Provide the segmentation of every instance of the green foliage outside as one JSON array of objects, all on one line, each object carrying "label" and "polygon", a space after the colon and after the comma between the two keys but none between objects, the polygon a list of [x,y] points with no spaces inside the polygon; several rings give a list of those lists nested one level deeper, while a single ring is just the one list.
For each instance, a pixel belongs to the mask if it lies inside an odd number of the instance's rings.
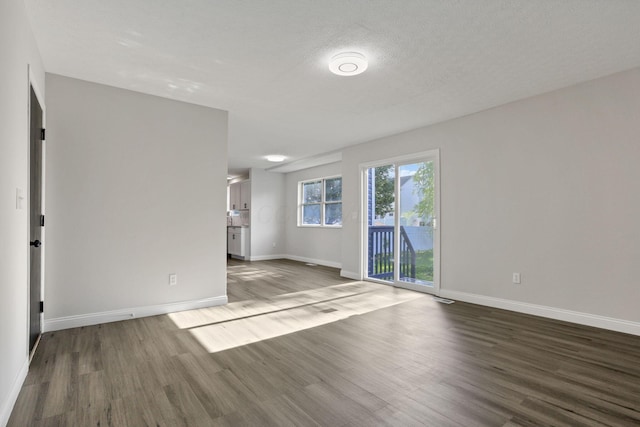
[{"label": "green foliage outside", "polygon": [[[429,221],[434,215],[435,186],[434,161],[429,161],[421,164],[413,176],[414,186],[413,192],[418,196],[419,201],[415,206],[413,211],[403,213],[403,219],[407,222],[415,215],[425,222]],[[375,190],[375,216],[382,217],[393,212],[395,199],[394,178],[390,175],[393,170],[393,165],[374,168]],[[424,281],[433,281],[433,249],[416,251],[416,279]],[[377,254],[374,260],[377,269],[376,274],[392,273],[393,266],[392,254]],[[427,232],[432,233],[433,229],[427,226]]]},{"label": "green foliage outside", "polygon": [[414,193],[418,196],[420,201],[415,207],[415,212],[422,220],[426,221],[433,217],[434,213],[434,195],[435,189],[434,166],[434,162],[432,161],[422,163],[413,176],[414,186]]},{"label": "green foliage outside", "polygon": [[[416,251],[416,279],[424,281],[433,281],[433,249],[421,251]],[[384,254],[379,254],[374,257],[374,261],[377,268],[375,274],[393,273],[393,254],[386,253]]]},{"label": "green foliage outside", "polygon": [[427,281],[433,281],[433,251],[431,248],[430,250],[420,251],[416,251],[416,278],[420,280]]},{"label": "green foliage outside", "polygon": [[395,194],[394,187],[394,178],[390,174],[393,169],[392,165],[377,167],[374,170],[375,196],[375,216],[381,218],[385,216],[385,215],[394,211]]},{"label": "green foliage outside", "polygon": [[[435,189],[434,162],[429,161],[421,164],[413,176],[414,187],[413,191],[418,197],[420,201],[415,207],[414,211],[405,212],[403,216],[409,218],[415,214],[425,222],[434,216],[434,197]],[[390,175],[393,170],[393,165],[378,167],[374,169],[375,191],[375,215],[378,217],[383,217],[387,214],[393,212],[395,199],[394,178]]]}]

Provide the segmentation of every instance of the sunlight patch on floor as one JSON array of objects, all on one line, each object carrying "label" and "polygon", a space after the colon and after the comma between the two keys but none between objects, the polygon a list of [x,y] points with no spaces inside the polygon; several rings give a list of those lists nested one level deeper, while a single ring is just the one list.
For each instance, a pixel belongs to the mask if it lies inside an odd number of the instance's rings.
[{"label": "sunlight patch on floor", "polygon": [[268,299],[261,299],[245,300],[226,304],[226,305],[174,313],[168,315],[179,328],[184,329],[232,320],[269,313],[286,309],[296,308],[302,305],[317,303],[340,297],[357,295],[370,289],[362,286],[362,282],[354,282],[322,288],[279,295]]},{"label": "sunlight patch on floor", "polygon": [[243,301],[210,308],[170,314],[170,318],[181,328],[188,328],[194,337],[211,353],[249,344],[326,324],[416,299],[425,297],[424,294],[366,282],[355,282],[281,295],[267,300],[255,300]]}]

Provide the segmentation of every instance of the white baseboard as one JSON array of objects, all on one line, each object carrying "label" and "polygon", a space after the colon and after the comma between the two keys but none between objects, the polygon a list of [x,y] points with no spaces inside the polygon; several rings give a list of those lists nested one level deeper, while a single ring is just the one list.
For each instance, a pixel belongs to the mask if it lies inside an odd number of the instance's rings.
[{"label": "white baseboard", "polygon": [[[251,261],[259,261],[281,259],[287,259],[300,262],[311,263],[324,266],[340,269],[342,264],[338,262],[324,260],[320,259],[303,257],[295,255],[281,254],[279,255],[274,255],[252,256],[250,258]],[[340,276],[348,278],[355,280],[360,280],[362,279],[358,273],[350,272],[343,270],[340,271]]]},{"label": "white baseboard", "polygon": [[287,259],[300,262],[311,263],[324,266],[335,268],[341,268],[341,263],[330,261],[312,258],[303,257],[295,255],[283,254],[277,254],[275,255],[266,255],[250,256],[249,259],[251,261],[260,261],[282,259]]},{"label": "white baseboard", "polygon": [[492,307],[523,313],[589,326],[591,326],[621,332],[640,336],[640,323],[614,318],[569,310],[503,299],[462,292],[449,290],[441,290],[439,296],[446,298]]},{"label": "white baseboard", "polygon": [[138,317],[144,317],[182,311],[222,305],[228,302],[226,295],[214,297],[198,300],[180,302],[131,308],[63,317],[44,320],[43,331],[46,332],[105,323],[130,319]]},{"label": "white baseboard", "polygon": [[287,258],[287,256],[283,254],[277,254],[273,255],[266,255],[250,256],[249,259],[251,261],[258,261],[273,260]]},{"label": "white baseboard", "polygon": [[0,407],[0,426],[6,426],[9,420],[12,411],[18,397],[19,393],[28,373],[29,361],[25,354],[25,360],[12,385],[7,398],[2,401],[2,405]]},{"label": "white baseboard", "polygon": [[287,259],[302,262],[315,264],[335,268],[341,268],[341,263],[330,261],[319,259],[312,258],[302,257],[295,255],[284,255],[283,257]]},{"label": "white baseboard", "polygon": [[361,277],[360,273],[343,270],[340,271],[340,276],[343,277],[351,279],[361,281],[359,280],[363,280],[362,275]]}]

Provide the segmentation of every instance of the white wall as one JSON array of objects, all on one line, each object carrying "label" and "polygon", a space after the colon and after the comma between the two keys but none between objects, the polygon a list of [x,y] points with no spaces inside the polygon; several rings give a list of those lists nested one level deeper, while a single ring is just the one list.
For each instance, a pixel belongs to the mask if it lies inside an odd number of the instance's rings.
[{"label": "white wall", "polygon": [[291,258],[340,268],[342,261],[341,255],[342,243],[342,228],[321,228],[297,227],[298,182],[307,180],[342,175],[341,162],[337,162],[286,174],[285,180],[286,218],[286,253]]},{"label": "white wall", "polygon": [[[45,328],[49,330],[124,318],[132,314],[139,316],[164,311],[189,307],[201,299],[210,304],[226,302],[225,202],[226,198],[227,118],[226,112],[55,75],[47,74],[48,95],[47,214],[47,235]],[[169,273],[178,274],[178,286],[168,286]]]},{"label": "white wall", "polygon": [[251,260],[271,259],[280,257],[284,254],[285,244],[284,226],[285,222],[284,195],[284,174],[269,172],[262,169],[252,168],[250,172],[251,192],[250,249],[250,256]]},{"label": "white wall", "polygon": [[[28,65],[31,66],[36,85],[44,92],[44,71],[22,1],[2,1],[0,5],[0,344],[0,426],[5,426],[18,393],[26,375],[28,363],[28,323],[27,312],[29,289],[29,235],[28,231],[29,169],[29,123],[28,108],[29,94]],[[23,210],[16,210],[16,188],[23,188],[25,197]]]},{"label": "white wall", "polygon": [[[350,216],[359,214],[360,181],[359,163],[435,148],[441,148],[441,237],[442,241],[441,284],[444,294],[463,297],[472,294],[493,298],[567,310],[640,323],[640,286],[640,167],[640,68],[628,71],[443,123],[352,147],[343,152],[343,199],[356,202],[345,207],[342,237],[342,261],[344,271],[360,273],[360,220]],[[522,285],[511,284],[512,272],[521,272]]]}]

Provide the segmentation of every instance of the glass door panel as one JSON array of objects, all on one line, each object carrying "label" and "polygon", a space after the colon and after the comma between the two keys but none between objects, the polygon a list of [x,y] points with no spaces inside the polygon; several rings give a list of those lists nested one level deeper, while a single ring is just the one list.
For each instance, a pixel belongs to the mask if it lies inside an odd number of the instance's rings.
[{"label": "glass door panel", "polygon": [[367,278],[393,283],[395,279],[395,256],[394,252],[395,240],[395,165],[386,165],[366,169],[367,192]]},{"label": "glass door panel", "polygon": [[433,286],[434,278],[434,228],[435,187],[434,164],[433,160],[417,163],[398,165],[399,184],[398,197],[399,201],[398,226],[399,231],[398,252],[399,257],[398,264],[398,281],[418,285]]},{"label": "glass door panel", "polygon": [[438,152],[434,151],[411,158],[406,158],[380,166],[363,168],[365,184],[363,189],[366,193],[366,226],[364,230],[366,266],[366,278],[391,284],[395,286],[431,293],[437,293],[439,289],[439,232],[437,228]]}]

